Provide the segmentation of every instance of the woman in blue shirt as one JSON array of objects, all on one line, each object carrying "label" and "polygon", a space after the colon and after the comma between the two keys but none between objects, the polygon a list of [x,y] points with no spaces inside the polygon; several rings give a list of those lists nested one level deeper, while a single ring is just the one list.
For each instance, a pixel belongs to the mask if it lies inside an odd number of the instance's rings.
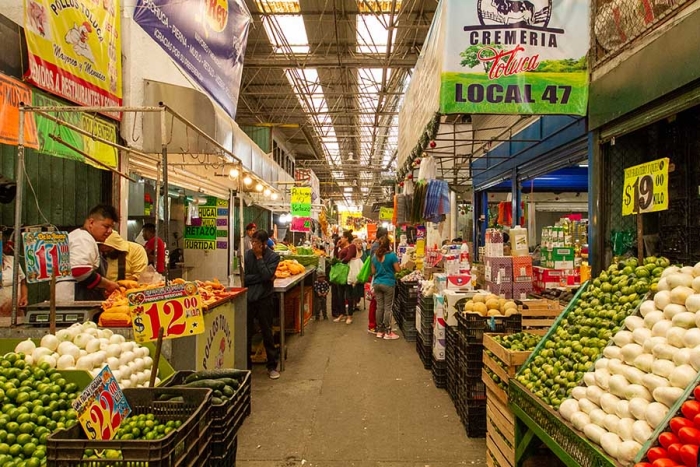
[{"label": "woman in blue shirt", "polygon": [[373,286],[377,304],[376,319],[377,323],[377,337],[389,340],[399,339],[398,335],[391,330],[391,320],[396,280],[395,275],[400,269],[398,258],[395,253],[391,251],[391,244],[388,237],[383,237],[372,259]]}]

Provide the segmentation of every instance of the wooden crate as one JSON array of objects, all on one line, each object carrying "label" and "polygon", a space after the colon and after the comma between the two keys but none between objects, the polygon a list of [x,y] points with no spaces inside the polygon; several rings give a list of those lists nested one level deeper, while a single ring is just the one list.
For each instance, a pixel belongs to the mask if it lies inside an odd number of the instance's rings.
[{"label": "wooden crate", "polygon": [[564,309],[558,301],[546,299],[530,299],[518,301],[518,309],[522,315],[522,320],[523,330],[537,334],[544,335],[553,324],[556,319]]},{"label": "wooden crate", "polygon": [[[508,395],[506,391],[499,387],[493,379],[489,375],[484,368],[482,371],[482,380],[486,386],[487,392],[487,401],[492,397],[496,398],[503,404],[507,405],[508,401]],[[484,359],[486,356],[484,353]]]},{"label": "wooden crate", "polygon": [[487,389],[487,433],[486,437],[487,455],[487,462],[495,463],[500,467],[515,467],[515,416],[509,409],[506,403],[500,402],[498,397],[491,393],[490,389]]}]

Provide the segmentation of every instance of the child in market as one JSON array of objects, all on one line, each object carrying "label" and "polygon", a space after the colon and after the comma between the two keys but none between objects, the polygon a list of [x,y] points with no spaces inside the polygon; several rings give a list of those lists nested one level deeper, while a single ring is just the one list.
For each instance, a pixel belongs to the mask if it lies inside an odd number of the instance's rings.
[{"label": "child in market", "polygon": [[330,289],[330,283],[326,279],[325,272],[318,272],[316,281],[314,283],[313,288],[316,295],[314,315],[314,319],[320,320],[322,315],[324,320],[328,320],[326,298]]}]

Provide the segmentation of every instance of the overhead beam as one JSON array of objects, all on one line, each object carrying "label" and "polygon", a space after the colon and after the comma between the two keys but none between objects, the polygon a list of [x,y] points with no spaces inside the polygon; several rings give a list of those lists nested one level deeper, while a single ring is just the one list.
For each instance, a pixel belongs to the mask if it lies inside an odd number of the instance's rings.
[{"label": "overhead beam", "polygon": [[383,54],[361,55],[355,56],[345,55],[338,59],[333,56],[316,55],[308,56],[300,54],[298,57],[289,58],[283,55],[248,56],[244,58],[244,67],[249,69],[256,68],[315,68],[320,69],[363,68],[382,68],[387,67],[396,69],[401,68],[413,68],[418,58],[418,53],[410,52],[403,56],[387,60]]}]

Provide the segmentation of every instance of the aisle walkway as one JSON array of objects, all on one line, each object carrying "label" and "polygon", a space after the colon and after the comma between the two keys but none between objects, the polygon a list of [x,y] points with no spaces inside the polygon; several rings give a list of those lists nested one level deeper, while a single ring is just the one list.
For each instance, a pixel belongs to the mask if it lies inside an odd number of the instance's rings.
[{"label": "aisle walkway", "polygon": [[295,466],[324,467],[428,467],[485,466],[485,440],[467,438],[447,392],[434,386],[430,371],[423,369],[413,342],[379,340],[366,331],[367,312],[357,313],[355,323],[348,325],[329,321],[311,322],[303,337],[295,336],[288,339],[289,351],[286,370],[278,381],[268,379],[264,365],[256,365],[253,372],[252,412],[239,433],[237,467],[291,467]]}]

